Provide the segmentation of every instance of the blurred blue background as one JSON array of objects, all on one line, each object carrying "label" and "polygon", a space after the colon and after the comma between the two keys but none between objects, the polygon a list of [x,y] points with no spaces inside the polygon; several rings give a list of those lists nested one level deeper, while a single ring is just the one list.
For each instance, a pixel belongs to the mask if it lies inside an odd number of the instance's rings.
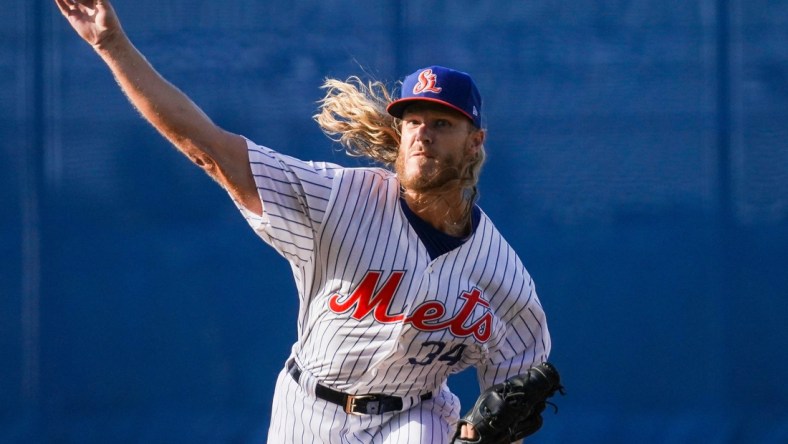
[{"label": "blurred blue background", "polygon": [[[391,83],[425,64],[444,64],[472,73],[483,92],[487,117],[489,158],[481,184],[481,205],[520,254],[536,282],[555,342],[551,359],[561,371],[569,394],[559,400],[559,415],[546,414],[545,425],[528,443],[788,443],[788,62],[788,2],[760,0],[388,1],[365,3],[336,0],[275,3],[255,1],[117,0],[114,4],[128,34],[159,71],[186,92],[221,126],[296,157],[354,165],[312,123],[323,78],[357,74]],[[6,3],[0,19],[0,229],[0,443],[261,443],[265,440],[274,381],[296,335],[296,292],[286,263],[252,233],[223,191],[150,128],[128,104],[100,59],[79,39],[49,0]],[[472,371],[451,379],[464,402],[475,400],[478,390]]]}]

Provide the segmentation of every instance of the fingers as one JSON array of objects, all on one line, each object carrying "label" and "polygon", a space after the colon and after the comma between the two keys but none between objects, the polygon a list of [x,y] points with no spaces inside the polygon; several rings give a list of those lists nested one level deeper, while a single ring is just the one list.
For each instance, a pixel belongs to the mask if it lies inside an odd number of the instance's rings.
[{"label": "fingers", "polygon": [[86,9],[91,9],[95,8],[95,0],[55,0],[56,4],[62,13],[66,16],[72,16],[77,15],[81,13]]},{"label": "fingers", "polygon": [[65,2],[70,4],[74,6],[81,5],[85,6],[92,7],[97,3],[97,0],[65,0]]},{"label": "fingers", "polygon": [[468,439],[472,440],[477,438],[477,434],[474,427],[470,424],[464,424],[461,426],[461,430],[460,437],[463,439]]},{"label": "fingers", "polygon": [[95,0],[55,0],[55,2],[62,11],[74,10],[76,8],[80,5],[91,7],[95,4]]},{"label": "fingers", "polygon": [[109,2],[100,0],[55,0],[55,2],[61,10],[67,11],[70,10],[76,10],[82,8],[90,9],[94,9],[102,7],[107,8],[109,7]]},{"label": "fingers", "polygon": [[66,15],[72,10],[71,3],[70,1],[64,0],[55,0],[55,2],[58,7],[63,14]]}]

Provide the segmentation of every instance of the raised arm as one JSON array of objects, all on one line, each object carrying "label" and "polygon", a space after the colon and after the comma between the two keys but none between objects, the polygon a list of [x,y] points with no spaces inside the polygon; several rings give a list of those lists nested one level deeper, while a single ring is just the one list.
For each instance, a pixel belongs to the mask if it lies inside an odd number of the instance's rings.
[{"label": "raised arm", "polygon": [[165,137],[193,162],[228,190],[237,201],[258,215],[262,213],[262,207],[248,161],[246,142],[241,136],[226,131],[219,127],[193,102],[181,91],[161,76],[135,47],[124,32],[110,2],[106,0],[55,0],[56,4],[78,34],[95,50],[108,66],[122,89],[137,110]]}]

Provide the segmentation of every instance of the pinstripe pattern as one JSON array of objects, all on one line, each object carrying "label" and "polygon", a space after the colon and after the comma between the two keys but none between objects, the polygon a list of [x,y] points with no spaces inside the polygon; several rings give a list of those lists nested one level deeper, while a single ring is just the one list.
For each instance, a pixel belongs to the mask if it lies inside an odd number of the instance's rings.
[{"label": "pinstripe pattern", "polygon": [[277,391],[274,401],[268,439],[268,443],[311,443],[386,444],[419,443],[427,444],[448,442],[454,431],[453,421],[459,415],[460,407],[458,399],[444,386],[438,391],[433,399],[418,404],[411,408],[401,412],[394,412],[381,415],[347,415],[337,406],[322,400],[313,398],[307,390],[297,384],[286,372],[282,370],[277,379]]},{"label": "pinstripe pattern", "polygon": [[378,393],[407,397],[434,390],[440,396],[401,412],[381,415],[349,416],[332,404],[314,398],[309,386],[300,387],[284,371],[278,378],[269,442],[439,443],[447,440],[460,409],[445,385],[447,376],[475,365],[481,387],[488,387],[547,359],[551,345],[545,317],[533,283],[523,264],[483,212],[474,233],[463,245],[432,260],[399,205],[399,181],[390,171],[372,168],[345,169],[332,164],[304,162],[249,142],[250,163],[265,210],[261,218],[239,207],[257,234],[290,262],[300,299],[297,342],[291,353],[310,380],[351,394]]}]

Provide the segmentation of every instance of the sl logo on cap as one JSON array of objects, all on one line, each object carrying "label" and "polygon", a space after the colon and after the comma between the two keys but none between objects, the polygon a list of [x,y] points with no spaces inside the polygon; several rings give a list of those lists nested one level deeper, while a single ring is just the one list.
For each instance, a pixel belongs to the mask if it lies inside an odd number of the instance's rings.
[{"label": "sl logo on cap", "polygon": [[418,83],[414,86],[413,90],[413,94],[419,94],[425,92],[441,93],[442,88],[436,87],[437,79],[437,75],[433,73],[431,69],[426,69],[420,73],[418,77]]}]

